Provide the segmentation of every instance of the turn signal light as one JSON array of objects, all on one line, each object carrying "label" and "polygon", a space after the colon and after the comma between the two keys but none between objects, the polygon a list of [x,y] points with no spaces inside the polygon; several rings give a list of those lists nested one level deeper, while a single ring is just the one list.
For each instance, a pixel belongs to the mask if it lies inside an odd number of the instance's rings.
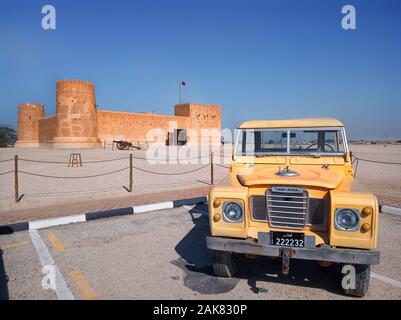
[{"label": "turn signal light", "polygon": [[367,217],[373,213],[373,209],[370,207],[365,207],[362,211],[362,216],[363,218]]},{"label": "turn signal light", "polygon": [[217,213],[213,216],[213,221],[216,222],[217,222],[221,219],[221,215]]},{"label": "turn signal light", "polygon": [[371,230],[371,225],[367,223],[363,224],[361,228],[361,232],[365,233]]},{"label": "turn signal light", "polygon": [[213,203],[213,207],[216,208],[218,208],[221,204],[221,200],[216,199]]}]

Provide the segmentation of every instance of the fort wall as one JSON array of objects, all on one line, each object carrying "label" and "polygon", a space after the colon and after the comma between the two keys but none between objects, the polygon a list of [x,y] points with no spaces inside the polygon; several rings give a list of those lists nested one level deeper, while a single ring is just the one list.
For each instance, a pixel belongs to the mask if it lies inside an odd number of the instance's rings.
[{"label": "fort wall", "polygon": [[168,116],[146,113],[132,113],[124,112],[104,111],[98,110],[98,123],[99,137],[101,141],[123,140],[130,141],[148,141],[146,142],[166,141],[168,132],[177,128],[188,128],[190,125],[190,119],[186,117],[176,116]]}]

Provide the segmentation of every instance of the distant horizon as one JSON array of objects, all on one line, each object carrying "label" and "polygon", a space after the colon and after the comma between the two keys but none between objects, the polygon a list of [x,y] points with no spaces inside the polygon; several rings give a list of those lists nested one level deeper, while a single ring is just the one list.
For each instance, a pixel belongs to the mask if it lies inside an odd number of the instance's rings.
[{"label": "distant horizon", "polygon": [[[1,2],[0,37],[0,86],[2,95],[0,123],[17,128],[18,104],[25,102],[44,104],[46,115],[54,114],[56,101],[56,80],[78,79],[95,82],[98,107],[113,111],[132,112],[155,112],[159,114],[173,114],[173,105],[179,102],[179,81],[185,81],[181,98],[206,104],[216,104],[222,106],[222,128],[236,128],[241,122],[252,119],[280,119],[314,117],[336,117],[346,124],[349,140],[394,141],[401,140],[401,37],[401,2],[394,0],[355,0],[351,1],[287,0],[278,1],[255,0],[188,1],[180,0],[161,1],[129,0],[103,1],[86,0],[79,2],[60,0],[51,1],[56,10],[57,20],[56,30],[44,30],[41,25],[43,0],[16,0]],[[342,29],[342,6],[352,4],[356,10],[356,30]]]}]

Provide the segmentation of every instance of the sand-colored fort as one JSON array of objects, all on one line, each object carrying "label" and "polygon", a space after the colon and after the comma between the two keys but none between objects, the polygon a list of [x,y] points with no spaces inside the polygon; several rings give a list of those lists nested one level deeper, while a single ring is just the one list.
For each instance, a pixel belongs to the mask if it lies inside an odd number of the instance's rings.
[{"label": "sand-colored fort", "polygon": [[[153,113],[135,113],[97,110],[94,83],[78,80],[58,80],[57,84],[56,103],[56,114],[46,117],[43,104],[24,103],[19,105],[18,124],[18,134],[16,146],[23,147],[76,148],[100,147],[104,141],[122,140],[137,142],[152,142],[161,141],[173,144],[178,143],[177,140],[189,142],[214,142],[220,140],[221,120],[221,108],[216,105],[187,103],[175,105],[174,115],[160,115]],[[215,133],[207,136],[202,129],[212,129]],[[151,136],[147,133],[152,129],[159,129]]]}]

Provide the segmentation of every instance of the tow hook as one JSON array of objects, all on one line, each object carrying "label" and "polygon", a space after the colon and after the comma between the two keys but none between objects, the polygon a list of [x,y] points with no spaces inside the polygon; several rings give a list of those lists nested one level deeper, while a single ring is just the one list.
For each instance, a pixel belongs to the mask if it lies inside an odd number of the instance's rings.
[{"label": "tow hook", "polygon": [[284,275],[288,275],[289,271],[289,268],[290,258],[295,255],[295,250],[291,249],[280,249],[280,251],[282,258],[282,272]]}]

